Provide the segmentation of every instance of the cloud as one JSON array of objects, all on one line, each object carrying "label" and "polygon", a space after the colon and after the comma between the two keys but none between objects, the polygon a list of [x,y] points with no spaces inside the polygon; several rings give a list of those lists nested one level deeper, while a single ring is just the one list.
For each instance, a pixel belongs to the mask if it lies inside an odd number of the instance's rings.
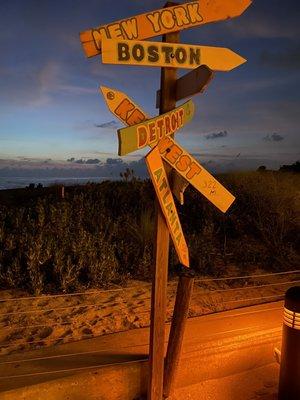
[{"label": "cloud", "polygon": [[267,50],[263,51],[260,56],[260,63],[264,66],[268,66],[278,68],[282,68],[294,70],[298,70],[300,67],[300,45],[298,45],[291,48],[291,47],[282,51],[275,52],[271,52]]},{"label": "cloud", "polygon": [[119,124],[115,121],[114,120],[107,122],[98,124],[94,124],[95,126],[95,127],[99,128],[103,128],[114,129],[119,127]]},{"label": "cloud", "polygon": [[269,134],[264,137],[263,138],[264,141],[271,142],[279,142],[284,140],[285,138],[279,134],[277,133],[272,133],[274,134]]},{"label": "cloud", "polygon": [[223,131],[221,131],[217,133],[212,133],[204,136],[208,140],[215,140],[213,139],[223,138],[228,136],[228,132],[225,130]]},{"label": "cloud", "polygon": [[92,159],[85,159],[87,160],[81,159],[77,159],[77,160],[73,157],[66,160],[68,161],[66,162],[78,164],[83,164],[92,165],[101,164],[101,160],[97,159],[98,158]]}]

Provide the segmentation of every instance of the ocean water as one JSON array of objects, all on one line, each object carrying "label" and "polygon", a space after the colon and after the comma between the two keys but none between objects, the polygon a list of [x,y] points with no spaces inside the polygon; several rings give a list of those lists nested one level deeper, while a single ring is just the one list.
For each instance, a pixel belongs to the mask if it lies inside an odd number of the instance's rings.
[{"label": "ocean water", "polygon": [[56,177],[41,178],[27,177],[0,177],[0,190],[19,188],[24,188],[30,184],[30,183],[34,183],[36,186],[40,183],[45,187],[53,185],[58,185],[58,184],[67,186],[72,185],[82,185],[88,182],[93,182],[97,183],[101,182],[105,180],[115,180],[120,178],[112,177],[82,177],[84,178],[76,177],[66,177],[62,178]]}]

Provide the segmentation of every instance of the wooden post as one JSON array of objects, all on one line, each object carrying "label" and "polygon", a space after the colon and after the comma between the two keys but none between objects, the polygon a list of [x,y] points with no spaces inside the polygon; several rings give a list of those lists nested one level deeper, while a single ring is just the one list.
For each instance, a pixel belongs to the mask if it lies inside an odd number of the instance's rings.
[{"label": "wooden post", "polygon": [[[147,400],[162,400],[163,396],[164,357],[165,328],[167,293],[168,264],[169,252],[169,233],[167,225],[157,200],[156,201],[156,207],[157,221],[155,251],[155,262],[152,285],[151,306],[150,340],[149,359],[148,392]],[[176,107],[175,92],[175,85],[177,77],[177,72],[175,68],[161,68],[161,91],[160,114],[170,111]],[[167,34],[163,36],[163,42],[176,43],[179,41],[179,32]],[[165,165],[166,171],[169,178],[171,171],[169,166]],[[177,3],[166,2],[165,8],[171,6]]]},{"label": "wooden post", "polygon": [[176,298],[169,339],[165,364],[163,396],[166,399],[171,395],[174,388],[174,384],[177,370],[178,368],[185,328],[188,315],[189,306],[193,288],[194,280],[194,271],[185,267],[180,267]]}]

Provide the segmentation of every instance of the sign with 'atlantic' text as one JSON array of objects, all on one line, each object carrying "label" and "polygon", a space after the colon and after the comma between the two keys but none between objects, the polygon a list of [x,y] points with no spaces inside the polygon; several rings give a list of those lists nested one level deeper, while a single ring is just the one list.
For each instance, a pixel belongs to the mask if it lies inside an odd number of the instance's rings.
[{"label": "sign with 'atlantic' text", "polygon": [[242,14],[248,7],[251,4],[251,0],[201,0],[197,1],[193,1],[149,12],[107,24],[94,29],[90,29],[80,33],[80,39],[87,58],[101,54],[103,39],[112,39],[141,40],[146,39],[171,32],[175,32],[192,27],[236,17]]},{"label": "sign with 'atlantic' text", "polygon": [[177,211],[167,177],[157,145],[147,155],[145,158],[148,170],[157,195],[161,208],[166,220],[170,234],[180,261],[184,266],[189,267],[189,254],[187,245],[184,236]]},{"label": "sign with 'atlantic' text", "polygon": [[226,48],[183,44],[165,43],[142,41],[111,39],[103,39],[102,44],[102,63],[107,64],[134,65],[160,67],[169,67],[189,69],[193,69],[203,65],[208,66],[211,70],[220,71],[229,71],[241,65],[247,61],[243,58],[231,50]]},{"label": "sign with 'atlantic' text", "polygon": [[194,112],[194,104],[191,99],[189,101],[169,112],[139,123],[135,125],[124,128],[118,129],[119,145],[119,150],[118,154],[122,156],[134,151],[141,149],[148,145],[152,147],[161,139],[166,136],[172,135],[186,124],[193,118]]}]

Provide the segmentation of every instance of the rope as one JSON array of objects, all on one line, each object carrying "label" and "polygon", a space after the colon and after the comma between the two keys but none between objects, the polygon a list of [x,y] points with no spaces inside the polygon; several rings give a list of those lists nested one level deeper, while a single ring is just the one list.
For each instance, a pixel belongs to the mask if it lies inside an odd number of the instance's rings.
[{"label": "rope", "polygon": [[300,273],[300,270],[291,270],[293,271],[288,271],[272,273],[260,274],[253,275],[237,276],[228,277],[212,278],[195,279],[195,283],[198,282],[203,282],[218,281],[222,281],[240,279],[247,279],[264,277],[271,276],[284,275],[289,274],[293,274]]},{"label": "rope", "polygon": [[209,291],[204,293],[204,294],[212,292],[221,292],[234,291],[245,290],[254,288],[258,288],[272,286],[276,286],[288,284],[299,283],[300,281],[300,280],[295,280],[293,281],[281,282],[265,284],[263,285],[253,285],[240,287],[236,288],[218,289],[212,289]]}]

